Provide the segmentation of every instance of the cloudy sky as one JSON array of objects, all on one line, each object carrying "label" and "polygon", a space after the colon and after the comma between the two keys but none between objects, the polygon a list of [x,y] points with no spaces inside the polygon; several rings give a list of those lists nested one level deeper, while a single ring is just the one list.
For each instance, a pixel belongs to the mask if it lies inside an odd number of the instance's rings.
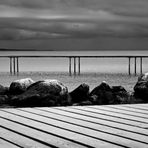
[{"label": "cloudy sky", "polygon": [[71,50],[88,49],[132,49],[146,49],[148,46],[148,0],[0,0],[0,48],[11,48],[34,49],[56,49],[60,50],[67,49]]}]

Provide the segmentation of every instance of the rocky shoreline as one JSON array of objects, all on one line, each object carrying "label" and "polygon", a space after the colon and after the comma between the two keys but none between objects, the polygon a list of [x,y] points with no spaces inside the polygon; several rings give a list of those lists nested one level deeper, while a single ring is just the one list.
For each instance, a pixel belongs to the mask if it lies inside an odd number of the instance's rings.
[{"label": "rocky shoreline", "polygon": [[139,77],[137,82],[133,88],[134,91],[131,93],[126,90],[123,86],[111,86],[104,81],[99,85],[95,87],[91,92],[88,84],[84,83],[80,85],[76,88],[73,91],[69,92],[67,87],[64,84],[57,80],[52,80],[48,79],[39,81],[35,81],[30,78],[27,78],[13,81],[8,88],[1,85],[0,86],[0,107],[41,107],[62,106],[66,106],[87,105],[99,105],[120,104],[124,104],[143,103],[147,103],[148,101],[148,73],[146,73]]}]

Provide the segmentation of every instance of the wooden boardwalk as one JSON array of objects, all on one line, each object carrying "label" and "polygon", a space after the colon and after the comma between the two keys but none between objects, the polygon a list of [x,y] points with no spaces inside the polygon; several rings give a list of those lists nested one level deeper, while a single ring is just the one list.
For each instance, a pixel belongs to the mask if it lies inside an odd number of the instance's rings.
[{"label": "wooden boardwalk", "polygon": [[8,109],[0,108],[0,148],[58,148],[56,147],[63,148],[82,148],[86,147],[107,148],[117,148],[121,147],[130,148],[148,148],[148,104],[136,104],[132,105],[119,105],[97,106],[66,107],[40,108],[14,108]]}]

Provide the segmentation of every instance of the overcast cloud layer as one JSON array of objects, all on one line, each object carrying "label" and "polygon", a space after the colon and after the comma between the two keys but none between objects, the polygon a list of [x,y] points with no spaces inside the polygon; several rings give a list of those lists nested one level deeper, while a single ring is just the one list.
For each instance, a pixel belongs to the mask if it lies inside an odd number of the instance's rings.
[{"label": "overcast cloud layer", "polygon": [[104,37],[133,38],[148,38],[148,0],[0,0],[0,40],[18,41],[25,40],[34,40],[67,39],[93,39]]}]

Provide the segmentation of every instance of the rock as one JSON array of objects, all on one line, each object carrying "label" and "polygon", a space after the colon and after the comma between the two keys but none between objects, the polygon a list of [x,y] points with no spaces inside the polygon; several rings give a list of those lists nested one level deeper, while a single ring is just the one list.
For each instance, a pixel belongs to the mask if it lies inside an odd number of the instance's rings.
[{"label": "rock", "polygon": [[83,101],[79,103],[74,103],[73,106],[80,106],[89,105],[93,105],[91,101]]},{"label": "rock", "polygon": [[132,104],[143,103],[143,100],[141,98],[135,97],[134,93],[133,91],[130,95],[130,100],[129,104]]},{"label": "rock", "polygon": [[0,106],[5,105],[3,104],[8,104],[9,103],[9,99],[7,95],[0,95]]},{"label": "rock", "polygon": [[134,97],[137,98],[141,98],[144,102],[148,102],[148,81],[138,81],[134,87]]},{"label": "rock", "polygon": [[128,92],[126,91],[124,87],[120,86],[114,86],[110,87],[104,80],[100,85],[95,88],[94,89],[90,94],[91,98],[91,100],[93,103],[94,104],[102,105],[115,104],[122,104],[129,103],[130,101],[130,96]]},{"label": "rock", "polygon": [[21,107],[28,107],[33,106],[31,107],[38,106],[60,106],[67,105],[69,104],[68,95],[68,91],[67,87],[63,85],[60,81],[56,80],[42,80],[44,81],[39,81],[30,85],[24,93],[20,95],[16,96],[11,99],[11,105],[13,105]]},{"label": "rock", "polygon": [[81,106],[88,105],[93,105],[91,101],[82,101],[80,104]]},{"label": "rock", "polygon": [[18,95],[26,91],[29,86],[35,82],[30,78],[26,78],[24,79],[16,80],[11,83],[10,86],[9,91],[11,95]]},{"label": "rock", "polygon": [[5,86],[0,85],[0,95],[7,95],[9,92],[9,88],[7,87],[3,87]]},{"label": "rock", "polygon": [[80,85],[75,89],[71,92],[69,94],[71,98],[72,103],[79,103],[83,101],[87,101],[89,98],[89,86],[86,84],[84,83]]},{"label": "rock", "polygon": [[120,86],[112,86],[112,91],[114,98],[114,104],[123,104],[130,103],[130,96],[128,92],[126,91],[124,87]]},{"label": "rock", "polygon": [[144,73],[146,74],[142,74],[142,75],[138,77],[138,81],[148,81],[148,73]]},{"label": "rock", "polygon": [[91,91],[90,95],[95,94],[99,91],[97,90],[102,90],[111,91],[111,89],[109,85],[108,85],[106,81],[103,81],[100,85],[96,87]]},{"label": "rock", "polygon": [[98,105],[113,104],[114,100],[114,99],[111,87],[104,81],[100,84],[100,85],[93,89],[90,94],[90,99],[92,103],[93,101],[93,104]]},{"label": "rock", "polygon": [[145,103],[148,102],[148,73],[146,73],[144,74],[139,77],[138,76],[138,80],[135,86],[134,87],[134,97],[139,100],[139,99],[144,101],[141,103]]}]

